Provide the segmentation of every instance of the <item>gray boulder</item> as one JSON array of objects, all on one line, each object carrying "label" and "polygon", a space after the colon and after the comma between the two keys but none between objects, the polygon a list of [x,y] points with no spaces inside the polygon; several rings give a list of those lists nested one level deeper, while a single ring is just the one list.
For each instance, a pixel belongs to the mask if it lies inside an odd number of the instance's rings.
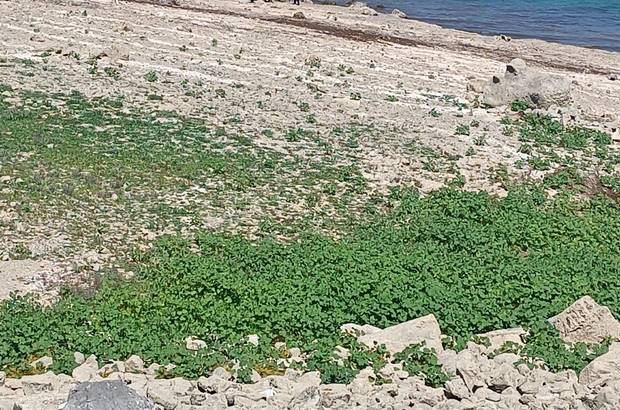
[{"label": "gray boulder", "polygon": [[508,64],[503,78],[496,76],[484,87],[482,103],[494,107],[511,104],[514,100],[521,99],[538,108],[547,108],[553,104],[560,105],[566,105],[570,99],[571,83],[565,76],[544,73],[528,68],[522,59],[514,59]]},{"label": "gray boulder", "polygon": [[108,410],[112,409],[119,410],[155,410],[160,408],[152,403],[153,402],[137,393],[125,385],[124,381],[116,380],[111,381],[91,382],[83,383],[77,386],[70,391],[67,402],[62,410]]}]

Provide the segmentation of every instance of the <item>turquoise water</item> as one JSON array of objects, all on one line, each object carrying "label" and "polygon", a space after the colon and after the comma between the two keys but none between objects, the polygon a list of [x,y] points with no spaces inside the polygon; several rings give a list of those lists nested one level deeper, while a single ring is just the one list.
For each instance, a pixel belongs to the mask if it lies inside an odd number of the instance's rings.
[{"label": "turquoise water", "polygon": [[[490,35],[503,34],[516,38],[534,38],[561,43],[600,48],[612,51],[620,52],[620,0],[463,0],[366,0],[367,4],[372,7],[383,5],[388,13],[395,7],[404,12],[411,18],[447,27]],[[347,1],[339,1],[340,5]]]}]

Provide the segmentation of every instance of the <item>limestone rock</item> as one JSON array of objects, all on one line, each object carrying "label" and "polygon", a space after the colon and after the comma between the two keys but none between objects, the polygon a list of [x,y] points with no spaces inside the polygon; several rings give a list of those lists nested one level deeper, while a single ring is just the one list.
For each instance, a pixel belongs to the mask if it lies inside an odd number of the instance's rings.
[{"label": "limestone rock", "polygon": [[364,15],[373,16],[378,16],[378,12],[373,9],[369,7],[364,3],[355,1],[355,2],[350,5],[349,8],[360,14]]},{"label": "limestone rock", "polygon": [[99,370],[96,356],[91,355],[79,366],[75,368],[72,372],[72,376],[76,381],[81,382],[85,382],[93,380],[97,375]]},{"label": "limestone rock", "polygon": [[580,384],[591,386],[603,384],[608,381],[616,380],[620,380],[620,342],[616,342],[611,344],[607,353],[595,359],[591,362],[580,372],[579,379]]},{"label": "limestone rock", "polygon": [[523,328],[519,327],[518,328],[498,330],[477,335],[482,338],[487,338],[491,344],[487,351],[494,351],[500,348],[507,342],[514,343],[520,345],[524,345],[523,340],[520,338],[526,334]]},{"label": "limestone rock", "polygon": [[186,345],[186,349],[188,350],[197,351],[203,348],[206,348],[207,346],[206,342],[202,340],[198,339],[193,336],[190,336],[185,339]]},{"label": "limestone rock", "polygon": [[22,382],[22,388],[25,395],[34,395],[40,393],[53,391],[57,380],[55,374],[52,372],[48,372],[41,375],[37,375],[25,376],[21,378]]},{"label": "limestone rock", "polygon": [[600,343],[606,337],[610,336],[616,338],[620,338],[620,324],[613,316],[608,307],[598,305],[590,296],[584,296],[569,307],[557,316],[549,320],[556,329],[560,332],[560,336],[564,342],[571,343],[583,342],[586,343]]},{"label": "limestone rock", "polygon": [[345,324],[340,327],[341,331],[346,333],[355,335],[356,334],[363,335],[367,335],[381,331],[383,329],[370,325],[364,325],[362,326],[354,324]]},{"label": "limestone rock", "polygon": [[143,360],[138,356],[133,354],[130,358],[125,361],[125,371],[129,373],[143,373],[145,369]]},{"label": "limestone rock", "polygon": [[426,342],[426,347],[435,349],[436,353],[440,353],[444,350],[441,341],[441,331],[435,316],[431,314],[426,316],[403,323],[369,334],[358,337],[358,341],[371,347],[375,344],[384,344],[389,352],[393,353],[397,353],[402,351],[411,344],[418,344],[422,342]]},{"label": "limestone rock", "polygon": [[117,381],[87,382],[79,385],[70,391],[64,410],[107,410],[111,409],[120,410],[153,410],[156,408],[154,404],[146,398],[139,395],[134,391],[128,387],[121,381]]},{"label": "limestone rock", "polygon": [[526,101],[538,108],[548,108],[551,104],[564,105],[570,100],[571,83],[565,76],[544,73],[528,68],[522,59],[514,59],[508,65],[503,78],[496,76],[484,87],[482,103],[495,107],[511,104],[515,99],[521,99]]},{"label": "limestone rock", "polygon": [[305,15],[301,12],[297,12],[293,14],[293,18],[298,19],[306,19]]},{"label": "limestone rock", "polygon": [[149,382],[147,390],[147,397],[152,400],[155,404],[159,404],[166,410],[174,410],[178,406],[179,402],[173,390],[172,384],[170,380],[161,379],[163,380],[156,380]]},{"label": "limestone rock", "polygon": [[53,359],[48,356],[44,356],[36,360],[30,364],[31,366],[35,368],[39,366],[40,366],[45,369],[53,364]]},{"label": "limestone rock", "polygon": [[394,16],[401,18],[408,18],[406,14],[398,9],[395,9],[390,13]]}]

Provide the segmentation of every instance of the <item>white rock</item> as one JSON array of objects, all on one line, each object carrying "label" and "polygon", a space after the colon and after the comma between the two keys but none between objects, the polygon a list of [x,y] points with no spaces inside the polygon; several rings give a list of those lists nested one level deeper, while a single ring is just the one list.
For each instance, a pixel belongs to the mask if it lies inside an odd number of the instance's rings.
[{"label": "white rock", "polygon": [[613,316],[608,307],[598,305],[590,296],[584,296],[569,307],[557,316],[549,320],[552,324],[560,333],[562,340],[568,343],[575,343],[579,342],[599,344],[606,337],[620,338],[620,324]]},{"label": "white rock", "polygon": [[31,366],[35,368],[38,366],[40,366],[45,369],[53,364],[53,359],[48,356],[44,356],[36,360],[30,364]]},{"label": "white rock", "polygon": [[151,399],[156,404],[163,406],[165,410],[174,410],[177,406],[179,404],[178,400],[175,396],[170,380],[164,380],[161,379],[157,380],[150,381],[147,387],[147,397]]},{"label": "white rock", "polygon": [[403,12],[397,9],[395,9],[390,13],[393,15],[400,18],[407,18],[407,15]]},{"label": "white rock", "polygon": [[451,395],[459,399],[469,398],[470,392],[463,380],[459,377],[455,377],[445,383],[445,390]]},{"label": "white rock", "polygon": [[480,337],[489,339],[491,345],[488,349],[488,351],[494,351],[500,348],[507,342],[511,342],[520,345],[524,345],[522,338],[526,333],[523,328],[520,327],[516,328],[500,330],[497,330],[477,335]]},{"label": "white rock", "polygon": [[400,352],[410,345],[425,342],[426,347],[435,349],[436,353],[440,353],[444,350],[441,341],[441,331],[438,323],[434,315],[431,314],[426,316],[393,326],[387,328],[376,332],[358,337],[359,342],[371,347],[376,343],[380,345],[384,344],[389,352],[394,353]]},{"label": "white rock", "polygon": [[198,339],[193,336],[190,336],[185,339],[186,345],[186,349],[188,350],[197,351],[199,350],[207,347],[207,345],[205,341]]},{"label": "white rock", "polygon": [[96,356],[92,355],[81,364],[81,365],[72,370],[72,377],[80,383],[90,381],[97,377],[99,368],[97,362]]},{"label": "white rock", "polygon": [[362,326],[354,324],[348,323],[350,324],[345,324],[340,327],[341,331],[349,334],[356,335],[369,335],[381,331],[382,329],[368,324]]},{"label": "white rock", "polygon": [[248,343],[254,345],[254,346],[258,346],[259,344],[259,339],[258,335],[254,334],[248,336]]},{"label": "white rock", "polygon": [[21,378],[22,383],[22,387],[25,395],[30,396],[47,392],[52,392],[56,383],[57,383],[56,375],[51,371],[44,374],[38,375],[25,376]]},{"label": "white rock", "polygon": [[143,373],[145,369],[143,360],[138,356],[133,354],[130,358],[125,361],[125,369],[127,373]]},{"label": "white rock", "polygon": [[615,342],[611,344],[607,353],[595,359],[586,366],[579,374],[579,383],[590,386],[600,385],[609,381],[620,380],[620,342]]},{"label": "white rock", "polygon": [[77,364],[83,364],[85,361],[85,355],[80,352],[74,352],[74,359]]}]

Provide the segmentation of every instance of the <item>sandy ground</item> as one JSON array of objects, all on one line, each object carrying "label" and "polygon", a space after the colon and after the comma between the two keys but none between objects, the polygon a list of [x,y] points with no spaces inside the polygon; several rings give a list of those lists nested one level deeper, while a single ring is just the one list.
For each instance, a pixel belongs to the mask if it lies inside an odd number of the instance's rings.
[{"label": "sandy ground", "polygon": [[[572,102],[567,112],[583,125],[619,135],[620,80],[612,80],[620,71],[620,54],[530,40],[507,40],[451,30],[390,15],[375,15],[364,7],[345,8],[304,3],[299,7],[283,2],[270,3],[221,0],[180,0],[180,7],[169,7],[137,1],[116,3],[111,0],[0,0],[0,59],[30,59],[47,67],[47,74],[27,77],[8,66],[0,66],[0,83],[9,84],[15,90],[33,90],[51,93],[77,90],[90,97],[123,96],[129,106],[171,110],[192,117],[206,118],[216,127],[235,115],[245,119],[238,132],[256,135],[255,143],[287,152],[286,142],[260,138],[260,129],[306,126],[306,114],[298,108],[302,101],[316,118],[316,132],[356,121],[383,131],[378,138],[360,138],[357,157],[372,188],[381,191],[394,184],[415,185],[424,192],[443,186],[447,172],[429,172],[412,146],[429,147],[445,156],[461,156],[456,164],[468,181],[465,188],[503,194],[500,184],[489,179],[492,169],[502,164],[512,171],[515,162],[522,158],[516,136],[504,135],[499,120],[507,114],[504,108],[486,110],[470,108],[479,95],[466,89],[470,82],[503,73],[507,62],[517,57],[542,70],[562,74],[573,80]],[[10,290],[47,289],[40,278],[70,266],[52,259],[18,263],[13,261],[0,262],[0,281],[10,283],[0,296],[5,298]],[[184,93],[183,81],[204,83],[210,91],[225,87],[228,98],[198,102]],[[99,55],[99,68],[112,67],[121,71],[120,79],[89,75],[84,60]],[[65,239],[48,230],[29,245],[60,247]],[[476,120],[480,125],[468,135],[455,135],[456,126]],[[143,78],[150,71],[174,81],[147,83]],[[149,92],[165,96],[162,102],[147,101]],[[218,111],[205,114],[212,101],[217,101]],[[476,146],[476,156],[464,155],[471,146]],[[440,118],[428,115],[433,108],[442,112]],[[0,218],[11,219],[11,215],[0,209]],[[301,10],[306,19],[292,17]],[[82,56],[81,60],[71,57],[73,52]],[[84,248],[80,258],[92,251]],[[475,144],[483,137],[485,145]],[[5,239],[12,233],[4,231]]]}]

